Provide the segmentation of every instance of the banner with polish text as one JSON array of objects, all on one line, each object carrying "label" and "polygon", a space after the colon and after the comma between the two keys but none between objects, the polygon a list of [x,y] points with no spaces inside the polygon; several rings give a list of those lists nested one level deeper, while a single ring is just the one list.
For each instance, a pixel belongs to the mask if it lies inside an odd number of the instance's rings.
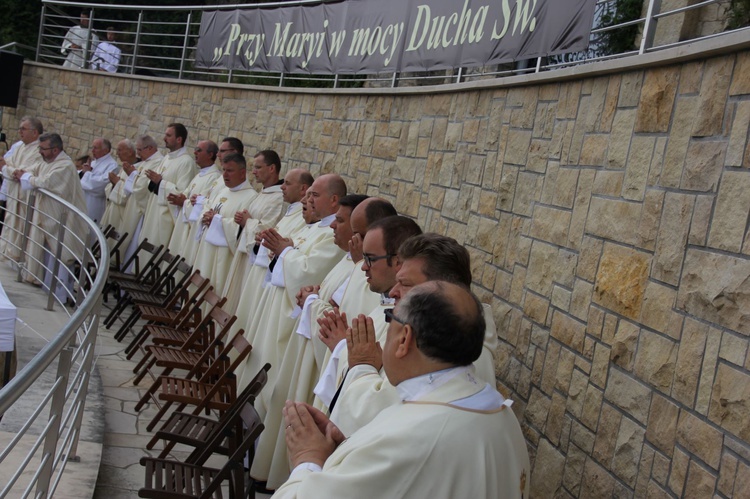
[{"label": "banner with polish text", "polygon": [[596,0],[346,0],[341,2],[246,10],[220,10],[203,12],[196,57],[196,67],[292,73],[323,74],[364,74],[386,72],[410,72],[486,66],[582,50],[588,45]]}]

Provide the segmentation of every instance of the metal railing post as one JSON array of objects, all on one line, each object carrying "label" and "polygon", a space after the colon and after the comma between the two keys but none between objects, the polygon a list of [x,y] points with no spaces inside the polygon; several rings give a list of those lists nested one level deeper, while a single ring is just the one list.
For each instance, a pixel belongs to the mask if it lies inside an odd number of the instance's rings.
[{"label": "metal railing post", "polygon": [[86,44],[83,51],[83,69],[89,69],[89,55],[91,52],[92,38],[94,35],[93,31],[94,13],[93,7],[89,12],[89,23],[87,31]]},{"label": "metal railing post", "polygon": [[[89,262],[89,256],[90,254],[87,248],[89,248],[93,245],[93,234],[90,234],[86,241],[89,243],[83,252],[80,263],[80,268],[78,280],[78,289],[76,295],[76,305],[82,303],[85,298],[85,292],[86,286],[90,284],[90,277],[87,269]],[[100,247],[100,251],[102,252],[105,250]]]},{"label": "metal railing post", "polygon": [[[23,275],[26,265],[26,250],[28,246],[28,242],[31,225],[31,221],[33,217],[33,212],[35,208],[35,204],[36,194],[32,189],[28,194],[28,198],[26,210],[26,216],[23,229],[23,233],[19,249],[21,253],[18,263],[18,269],[17,282],[23,282]],[[19,199],[18,201],[19,205],[23,202]]]},{"label": "metal railing post", "polygon": [[392,77],[391,84],[391,88],[395,88],[398,87],[400,73],[396,72],[394,72]]},{"label": "metal railing post", "polygon": [[47,5],[43,4],[40,19],[40,25],[38,37],[35,57],[35,61],[39,63],[39,58],[40,56],[42,39],[43,35],[46,16],[46,6]]},{"label": "metal railing post", "polygon": [[178,79],[183,79],[184,69],[189,39],[191,19],[192,17],[192,11],[188,13],[183,47]]},{"label": "metal railing post", "polygon": [[45,438],[44,448],[42,457],[43,463],[37,484],[35,497],[46,497],[48,492],[53,469],[54,457],[59,437],[59,431],[64,412],[65,398],[70,371],[73,352],[71,346],[66,346],[60,353],[58,362],[58,366],[56,379],[62,379],[62,381],[57,387],[51,401],[49,420],[52,422],[49,428],[49,431]]},{"label": "metal railing post", "polygon": [[640,47],[639,54],[644,54],[646,50],[652,47],[656,29],[657,21],[654,16],[660,12],[661,6],[661,0],[649,0],[649,4],[645,20],[644,28]]},{"label": "metal railing post", "polygon": [[283,87],[284,81],[284,72],[280,73],[279,84],[278,86],[281,87]]},{"label": "metal railing post", "polygon": [[456,83],[461,83],[463,76],[463,67],[459,67],[457,72],[456,75]]},{"label": "metal railing post", "polygon": [[55,252],[55,259],[53,264],[53,268],[48,271],[52,273],[51,277],[48,301],[46,310],[50,311],[54,309],[54,305],[55,291],[58,285],[63,285],[63,283],[59,282],[58,274],[60,267],[60,260],[62,256],[63,248],[63,243],[65,232],[65,227],[68,211],[64,210],[60,216],[58,234],[56,251]]},{"label": "metal railing post", "polygon": [[133,52],[131,62],[130,74],[134,74],[136,62],[137,55],[139,47],[142,28],[143,14],[143,10],[139,11],[135,40],[133,48]]},{"label": "metal railing post", "polygon": [[231,67],[229,70],[227,83],[232,83],[233,75],[233,70]]}]

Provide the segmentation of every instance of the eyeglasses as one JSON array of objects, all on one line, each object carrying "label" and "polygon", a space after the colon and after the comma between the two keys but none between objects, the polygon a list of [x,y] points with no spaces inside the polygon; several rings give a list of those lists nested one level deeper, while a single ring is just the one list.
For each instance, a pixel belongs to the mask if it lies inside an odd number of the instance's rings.
[{"label": "eyeglasses", "polygon": [[396,256],[392,254],[388,254],[377,256],[367,254],[363,254],[363,259],[365,264],[369,267],[370,267],[374,264],[373,263],[378,261],[380,260],[387,259]]},{"label": "eyeglasses", "polygon": [[399,323],[403,325],[407,325],[407,322],[401,319],[397,316],[395,314],[392,309],[385,309],[384,312],[385,317],[385,321],[386,323],[390,323],[394,320]]},{"label": "eyeglasses", "polygon": [[18,130],[20,132],[27,131],[31,130],[31,128],[21,127],[19,127]]},{"label": "eyeglasses", "polygon": [[56,148],[54,147],[41,147],[41,146],[37,148],[39,151],[43,151],[52,150]]},{"label": "eyeglasses", "polygon": [[203,150],[203,149],[199,147],[195,147],[197,148],[194,148],[194,152],[202,152]]}]

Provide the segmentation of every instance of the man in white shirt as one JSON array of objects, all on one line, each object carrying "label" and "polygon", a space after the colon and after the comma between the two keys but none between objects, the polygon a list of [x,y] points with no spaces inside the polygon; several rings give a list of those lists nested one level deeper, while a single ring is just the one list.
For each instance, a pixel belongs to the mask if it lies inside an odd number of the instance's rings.
[{"label": "man in white shirt", "polygon": [[[395,308],[386,314],[389,324],[382,354],[383,366],[390,382],[397,387],[400,402],[382,412],[369,424],[351,435],[345,435],[321,412],[306,404],[288,401],[284,410],[288,450],[293,471],[289,479],[274,495],[279,498],[326,497],[386,497],[390,498],[423,497],[517,498],[528,497],[530,467],[526,444],[511,404],[491,386],[476,379],[471,373],[471,365],[481,353],[485,328],[482,307],[478,299],[465,287],[441,281],[432,281],[415,287]],[[372,335],[372,328],[359,328],[351,334]]]},{"label": "man in white shirt", "polygon": [[115,44],[116,38],[116,34],[113,27],[107,27],[107,41],[98,44],[91,59],[91,69],[113,73],[117,72],[119,66],[121,55],[121,50]]},{"label": "man in white shirt", "polygon": [[83,69],[88,56],[96,50],[99,40],[98,36],[91,31],[89,15],[83,11],[80,16],[80,24],[69,29],[64,38],[61,49],[61,53],[68,56],[62,66],[65,68]]},{"label": "man in white shirt", "polygon": [[116,161],[111,154],[111,142],[104,138],[97,138],[93,140],[91,148],[91,162],[84,164],[82,170],[81,185],[83,189],[89,217],[97,223],[100,222],[106,208],[106,188],[109,183],[109,173],[114,172],[119,168]]}]

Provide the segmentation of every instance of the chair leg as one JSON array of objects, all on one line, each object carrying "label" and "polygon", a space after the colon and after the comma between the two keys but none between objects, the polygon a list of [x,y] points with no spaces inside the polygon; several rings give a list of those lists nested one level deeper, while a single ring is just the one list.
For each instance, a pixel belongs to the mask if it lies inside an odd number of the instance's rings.
[{"label": "chair leg", "polygon": [[131,342],[125,350],[127,360],[131,360],[132,358],[138,350],[139,346],[140,346],[149,338],[149,333],[146,327],[144,326]]},{"label": "chair leg", "polygon": [[136,323],[142,314],[136,309],[133,312],[123,324],[115,335],[114,337],[118,342],[122,342],[127,333]]}]

